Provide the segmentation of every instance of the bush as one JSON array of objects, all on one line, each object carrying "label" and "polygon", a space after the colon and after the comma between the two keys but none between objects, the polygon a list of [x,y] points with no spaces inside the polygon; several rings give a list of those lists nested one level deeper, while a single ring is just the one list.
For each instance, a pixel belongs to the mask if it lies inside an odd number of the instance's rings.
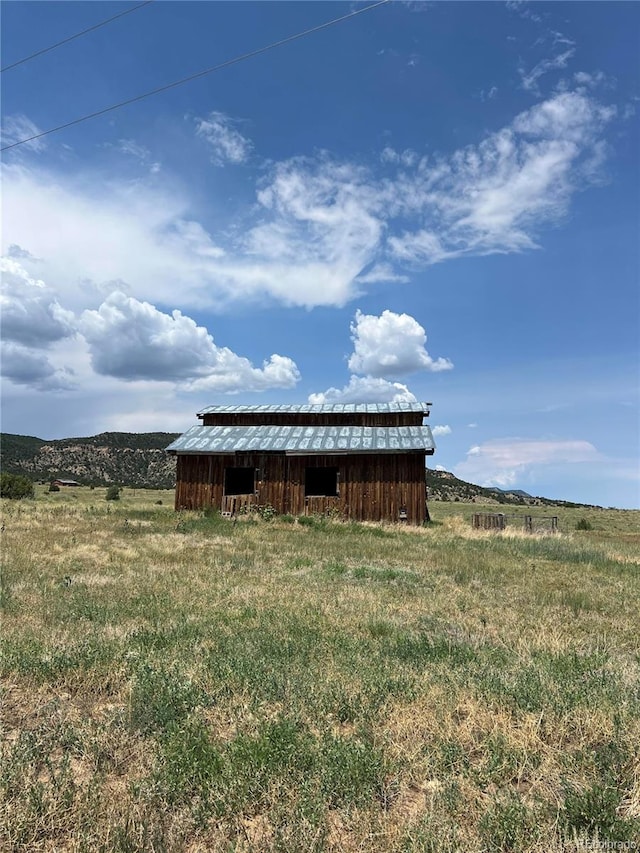
[{"label": "bush", "polygon": [[51,482],[48,491],[51,492],[58,492],[60,491],[60,487],[56,484],[53,482]]},{"label": "bush", "polygon": [[117,485],[113,485],[108,487],[106,494],[106,501],[115,501],[120,499],[120,487],[116,486]]},{"label": "bush", "polygon": [[592,525],[586,518],[581,518],[576,524],[576,530],[583,530],[588,531],[593,529]]},{"label": "bush", "polygon": [[6,473],[2,473],[0,480],[0,497],[14,499],[33,498],[35,495],[33,482],[29,478],[19,475]]}]

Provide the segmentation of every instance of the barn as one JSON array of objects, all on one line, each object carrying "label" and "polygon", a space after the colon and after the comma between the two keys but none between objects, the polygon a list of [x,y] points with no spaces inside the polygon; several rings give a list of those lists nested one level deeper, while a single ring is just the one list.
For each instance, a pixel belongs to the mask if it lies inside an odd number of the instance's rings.
[{"label": "barn", "polygon": [[196,414],[201,423],[190,428],[166,449],[177,457],[176,509],[200,509],[211,507],[231,516],[258,506],[272,506],[278,513],[298,515],[331,514],[341,518],[362,521],[404,521],[410,524],[421,524],[428,518],[425,481],[425,457],[435,452],[432,432],[423,422],[429,414],[429,403],[391,403],[387,404],[211,406]]}]

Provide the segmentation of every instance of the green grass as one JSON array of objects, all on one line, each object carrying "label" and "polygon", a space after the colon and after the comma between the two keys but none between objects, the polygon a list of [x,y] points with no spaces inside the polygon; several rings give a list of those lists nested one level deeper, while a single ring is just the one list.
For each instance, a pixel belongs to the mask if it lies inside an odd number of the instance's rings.
[{"label": "green grass", "polygon": [[[76,489],[72,492],[38,493],[35,502],[5,503],[0,600],[2,618],[3,732],[0,779],[3,843],[8,850],[275,851],[577,851],[601,839],[620,843],[640,839],[640,661],[637,638],[639,513],[559,509],[561,533],[551,537],[472,532],[467,507],[432,504],[434,523],[422,529],[342,523],[320,518],[243,518],[234,524],[214,513],[173,513],[170,493],[124,490],[120,502],[106,502],[103,490]],[[574,529],[587,512],[592,530]]]}]

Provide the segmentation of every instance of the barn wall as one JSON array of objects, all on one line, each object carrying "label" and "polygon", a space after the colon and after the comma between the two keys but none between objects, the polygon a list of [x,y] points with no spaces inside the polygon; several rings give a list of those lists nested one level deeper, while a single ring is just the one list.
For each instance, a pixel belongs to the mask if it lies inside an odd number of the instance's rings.
[{"label": "barn wall", "polygon": [[[421,524],[426,517],[425,459],[424,452],[399,454],[354,454],[339,456],[286,456],[282,454],[241,454],[225,456],[178,455],[177,465],[176,508],[199,509],[209,506],[222,509],[225,466],[259,468],[255,502],[262,505],[271,504],[278,512],[300,515],[335,511],[338,515],[356,520],[398,520],[400,508],[406,508],[408,523]],[[339,471],[339,497],[304,498],[305,467],[337,467]]]},{"label": "barn wall", "polygon": [[423,422],[423,412],[383,413],[268,413],[210,413],[202,416],[202,426],[245,426],[249,425],[258,426],[272,425],[295,426],[374,426],[385,427],[408,426],[421,426]]}]

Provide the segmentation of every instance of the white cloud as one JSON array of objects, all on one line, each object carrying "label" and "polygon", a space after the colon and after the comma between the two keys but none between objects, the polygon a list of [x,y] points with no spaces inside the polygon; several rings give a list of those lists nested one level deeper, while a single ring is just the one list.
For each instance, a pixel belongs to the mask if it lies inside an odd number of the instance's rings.
[{"label": "white cloud", "polygon": [[538,92],[537,82],[541,76],[555,70],[564,69],[575,53],[575,49],[569,48],[568,50],[554,57],[544,59],[539,62],[527,73],[521,67],[520,74],[523,88],[528,91]]},{"label": "white cloud", "polygon": [[492,86],[489,90],[485,91],[483,88],[480,92],[480,100],[483,102],[494,99],[498,93],[498,89],[496,86]]},{"label": "white cloud", "polygon": [[397,260],[407,262],[413,265],[431,265],[456,256],[458,251],[446,250],[443,246],[440,237],[432,231],[422,229],[416,232],[405,232],[400,236],[391,236],[388,240],[388,244],[392,257]]},{"label": "white cloud", "polygon": [[422,370],[433,372],[451,369],[454,365],[447,359],[443,358],[433,359],[425,349],[427,337],[424,328],[412,317],[406,314],[398,314],[385,309],[380,316],[366,315],[358,310],[350,327],[354,350],[347,365],[352,372],[377,377],[399,377]]},{"label": "white cloud", "polygon": [[[149,149],[132,139],[120,139],[113,147],[119,152],[132,157],[145,164],[149,159],[151,155]],[[111,145],[109,142],[107,145]]]},{"label": "white cloud", "polygon": [[563,92],[518,115],[511,125],[489,136],[479,145],[460,150],[447,160],[421,161],[411,182],[406,182],[404,197],[405,214],[411,209],[422,221],[421,228],[388,238],[388,244],[393,257],[420,266],[463,255],[521,251],[536,247],[536,233],[543,224],[556,222],[565,214],[573,194],[598,179],[604,156],[602,131],[615,112],[580,93]]},{"label": "white cloud", "polygon": [[398,165],[398,164],[407,167],[412,167],[418,162],[419,156],[413,149],[406,149],[400,153],[391,147],[387,145],[380,154],[380,159],[382,163]]},{"label": "white cloud", "polygon": [[386,263],[373,265],[366,273],[358,275],[353,281],[357,284],[395,283],[407,283],[411,280],[408,276],[395,272],[390,264]]},{"label": "white cloud", "polygon": [[448,425],[435,425],[432,429],[432,434],[435,436],[439,436],[448,435],[452,433],[452,428]]},{"label": "white cloud", "polygon": [[229,163],[236,165],[244,163],[249,159],[253,147],[251,141],[243,136],[234,126],[238,122],[221,112],[212,111],[207,118],[197,119],[196,131],[197,135],[205,139],[209,146],[212,163],[217,166],[223,166]]},{"label": "white cloud", "polygon": [[[0,135],[0,139],[3,147],[8,146],[41,133],[41,129],[36,124],[23,114],[17,114],[4,117]],[[40,152],[46,148],[46,140],[43,138],[38,138],[24,143],[14,150],[16,154],[23,148],[23,153],[27,151],[36,152]]]},{"label": "white cloud", "polygon": [[254,367],[248,359],[239,356],[226,347],[218,347],[208,331],[177,310],[167,315],[147,302],[143,302],[116,291],[96,310],[85,310],[79,322],[79,328],[90,347],[93,367],[96,373],[130,381],[143,379],[161,381],[184,382],[187,389],[225,392],[258,391],[273,387],[292,388],[299,379],[298,369],[291,359],[274,354],[260,369]]},{"label": "white cloud", "polygon": [[464,461],[454,467],[454,473],[460,478],[485,486],[511,487],[521,480],[530,470],[540,466],[567,464],[592,463],[599,460],[600,456],[593,444],[582,440],[539,440],[515,438],[517,439],[496,439],[470,448]]},{"label": "white cloud", "polygon": [[258,193],[258,200],[262,207],[261,218],[266,220],[249,231],[243,245],[244,251],[276,266],[281,278],[279,289],[281,298],[310,306],[321,304],[343,305],[357,293],[353,281],[375,258],[382,237],[383,223],[376,209],[380,203],[379,192],[368,171],[348,163],[339,163],[322,154],[319,159],[297,158],[276,164]]},{"label": "white cloud", "polygon": [[[257,204],[241,212],[225,233],[211,233],[193,212],[197,202],[163,170],[162,179],[151,175],[134,183],[92,173],[70,173],[27,166],[25,159],[10,161],[3,174],[4,246],[15,245],[44,260],[41,274],[72,309],[93,308],[117,280],[139,299],[173,305],[178,280],[182,306],[216,306],[268,299],[295,306],[343,306],[374,281],[403,281],[407,266],[423,267],[461,256],[535,249],[539,229],[562,219],[574,193],[598,181],[607,152],[602,132],[614,113],[583,92],[562,92],[516,117],[511,124],[450,156],[420,157],[412,151],[384,150],[385,168],[336,161],[325,153],[273,163],[257,184]],[[214,213],[223,208],[225,199],[211,198]],[[230,147],[228,157],[245,156]]]},{"label": "white cloud", "polygon": [[610,86],[614,85],[601,70],[591,73],[582,71],[576,72],[572,77],[579,86],[585,86],[591,89],[594,89],[602,85],[608,84]]},{"label": "white cloud", "polygon": [[513,123],[513,129],[526,137],[550,140],[562,139],[577,145],[592,142],[594,137],[615,114],[615,108],[605,107],[579,93],[573,92],[563,92],[548,100],[536,105],[517,116]]},{"label": "white cloud", "polygon": [[73,315],[61,307],[54,294],[41,280],[33,279],[19,262],[11,258],[0,258],[0,271],[2,275],[2,290],[0,294],[0,327],[3,340],[8,340],[27,346],[41,349],[47,347],[52,342],[74,334]]},{"label": "white cloud", "polygon": [[416,398],[409,390],[406,385],[396,382],[390,382],[384,379],[367,376],[361,377],[351,376],[349,383],[342,390],[332,387],[323,392],[310,394],[308,398],[310,404],[337,403],[381,403],[396,402],[401,403],[416,402]]}]

